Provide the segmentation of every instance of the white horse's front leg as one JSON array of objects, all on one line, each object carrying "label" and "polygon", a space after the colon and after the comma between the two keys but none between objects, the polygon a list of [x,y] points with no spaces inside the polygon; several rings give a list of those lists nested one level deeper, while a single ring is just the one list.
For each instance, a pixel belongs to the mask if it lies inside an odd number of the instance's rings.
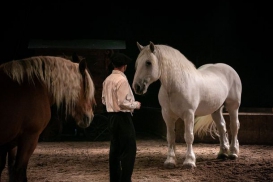
[{"label": "white horse's front leg", "polygon": [[176,161],[176,155],[175,138],[175,125],[176,119],[171,118],[167,113],[163,112],[162,112],[164,120],[166,124],[167,130],[167,135],[168,149],[167,158],[164,163],[164,167],[167,168],[175,168],[177,166]]},{"label": "white horse's front leg", "polygon": [[194,126],[194,116],[195,115],[191,114],[184,118],[185,129],[184,136],[184,137],[187,147],[186,155],[185,159],[183,163],[183,166],[187,168],[192,168],[196,167],[196,159],[195,154],[194,154],[192,145],[194,140],[193,128]]},{"label": "white horse's front leg", "polygon": [[177,166],[176,161],[176,156],[175,152],[176,154],[175,141],[175,132],[174,127],[167,125],[167,135],[168,149],[167,158],[164,163],[164,167],[169,168],[175,168]]}]

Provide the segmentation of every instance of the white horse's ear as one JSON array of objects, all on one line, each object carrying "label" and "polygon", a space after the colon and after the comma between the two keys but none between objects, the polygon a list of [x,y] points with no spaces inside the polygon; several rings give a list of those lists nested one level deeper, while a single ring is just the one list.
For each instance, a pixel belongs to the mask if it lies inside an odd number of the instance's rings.
[{"label": "white horse's ear", "polygon": [[152,53],[154,52],[155,48],[153,42],[150,41],[150,49]]},{"label": "white horse's ear", "polygon": [[143,46],[141,45],[137,42],[137,46],[140,52],[143,48]]}]

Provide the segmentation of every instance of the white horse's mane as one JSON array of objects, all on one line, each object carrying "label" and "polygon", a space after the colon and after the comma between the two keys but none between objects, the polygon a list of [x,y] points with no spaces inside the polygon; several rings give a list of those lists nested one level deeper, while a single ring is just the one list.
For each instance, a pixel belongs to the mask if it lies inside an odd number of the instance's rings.
[{"label": "white horse's mane", "polygon": [[[9,77],[21,84],[27,76],[28,81],[34,83],[33,78],[36,77],[45,84],[48,89],[49,93],[51,93],[56,104],[58,109],[63,100],[64,102],[65,100],[66,108],[70,111],[79,97],[79,94],[81,90],[82,77],[79,71],[79,63],[75,63],[69,60],[60,57],[46,56],[37,56],[20,60],[16,60],[2,64],[0,67]],[[85,83],[87,88],[85,93],[86,98],[93,99],[95,90],[93,82],[88,72],[86,71]]]},{"label": "white horse's mane", "polygon": [[[188,78],[191,74],[192,76],[192,72],[197,72],[197,70],[194,64],[185,57],[181,52],[174,48],[166,45],[155,45],[155,54],[159,61],[160,67],[165,70],[163,71],[162,69],[161,73],[161,81],[167,83],[178,83],[176,78]],[[147,49],[150,46],[146,46]]]}]

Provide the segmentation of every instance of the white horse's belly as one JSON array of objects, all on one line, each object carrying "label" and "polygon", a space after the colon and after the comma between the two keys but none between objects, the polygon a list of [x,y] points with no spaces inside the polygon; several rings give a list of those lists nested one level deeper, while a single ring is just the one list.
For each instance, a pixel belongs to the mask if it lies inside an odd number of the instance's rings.
[{"label": "white horse's belly", "polygon": [[224,98],[217,98],[206,101],[201,101],[200,103],[199,99],[187,100],[180,94],[172,94],[171,96],[167,96],[166,93],[161,93],[159,99],[162,108],[164,108],[167,110],[171,110],[173,114],[174,112],[178,117],[182,118],[183,117],[185,113],[192,112],[197,116],[201,116],[210,114],[214,112],[220,108],[223,104],[225,100]]},{"label": "white horse's belly", "polygon": [[220,108],[222,104],[219,104],[212,106],[208,104],[200,104],[197,108],[195,112],[195,115],[198,116],[202,116],[210,114],[214,112]]},{"label": "white horse's belly", "polygon": [[201,116],[210,114],[216,111],[217,110],[224,104],[226,96],[225,95],[227,94],[222,94],[221,97],[216,96],[212,97],[214,96],[211,97],[207,100],[200,101],[200,102],[197,108],[196,107],[195,115],[197,116]]}]

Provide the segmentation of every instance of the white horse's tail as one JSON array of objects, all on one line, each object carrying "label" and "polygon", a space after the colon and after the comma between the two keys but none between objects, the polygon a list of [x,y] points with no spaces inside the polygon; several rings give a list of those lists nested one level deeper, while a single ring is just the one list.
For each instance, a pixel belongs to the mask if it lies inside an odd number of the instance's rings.
[{"label": "white horse's tail", "polygon": [[195,118],[194,129],[194,134],[196,134],[201,138],[209,132],[211,137],[214,139],[215,139],[214,136],[219,136],[216,126],[215,122],[213,120],[211,115],[206,115],[204,116],[197,117]]}]

